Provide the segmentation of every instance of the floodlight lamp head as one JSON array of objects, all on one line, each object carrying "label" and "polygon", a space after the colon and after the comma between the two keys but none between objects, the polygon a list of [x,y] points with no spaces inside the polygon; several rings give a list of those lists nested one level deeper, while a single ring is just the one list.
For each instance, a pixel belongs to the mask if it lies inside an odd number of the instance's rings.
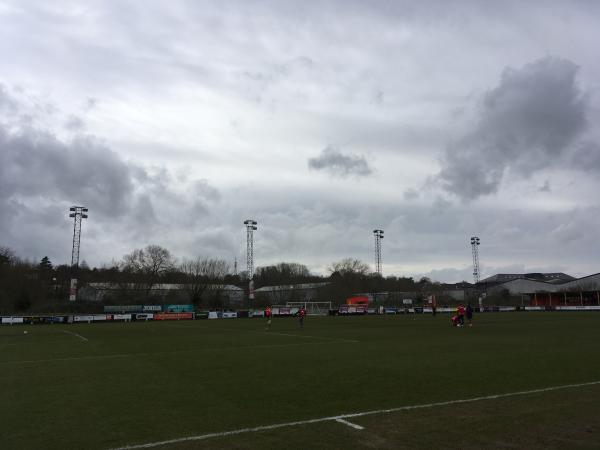
[{"label": "floodlight lamp head", "polygon": [[75,211],[76,208],[75,207],[71,207],[70,206],[69,211]]},{"label": "floodlight lamp head", "polygon": [[72,218],[76,216],[75,215],[74,213],[70,213],[72,214],[68,214],[70,215],[68,216]]},{"label": "floodlight lamp head", "polygon": [[84,212],[88,212],[88,208],[82,208],[83,213]]},{"label": "floodlight lamp head", "polygon": [[88,218],[88,215],[86,214],[82,214],[82,218]]},{"label": "floodlight lamp head", "polygon": [[252,226],[253,231],[254,230],[257,230],[257,227],[256,226]]}]

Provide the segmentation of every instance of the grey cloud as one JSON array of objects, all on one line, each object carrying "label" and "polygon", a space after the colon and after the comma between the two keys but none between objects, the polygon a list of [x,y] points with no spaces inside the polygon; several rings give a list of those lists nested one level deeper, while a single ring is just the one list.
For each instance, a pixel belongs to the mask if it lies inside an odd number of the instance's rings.
[{"label": "grey cloud", "polygon": [[206,180],[197,180],[193,185],[192,193],[195,197],[199,197],[207,200],[214,201],[218,201],[220,198],[220,194],[218,190],[211,186],[209,184]]},{"label": "grey cloud", "polygon": [[373,97],[371,101],[371,103],[375,104],[380,105],[384,103],[384,94],[383,90],[379,89],[373,94]]},{"label": "grey cloud", "polygon": [[543,185],[539,187],[538,191],[541,192],[551,192],[551,188],[550,183],[548,180],[546,180]]},{"label": "grey cloud", "polygon": [[580,144],[574,151],[572,155],[571,163],[574,168],[586,171],[600,171],[600,143],[586,141]]},{"label": "grey cloud", "polygon": [[89,138],[78,139],[68,143],[61,142],[51,134],[32,129],[25,129],[15,134],[0,127],[0,197],[5,198],[42,197],[50,199],[60,199],[73,202],[82,202],[110,216],[123,212],[132,190],[132,186],[128,167],[114,152]]},{"label": "grey cloud", "polygon": [[87,112],[92,110],[96,108],[98,104],[98,99],[92,97],[88,97],[85,101],[82,109]]},{"label": "grey cloud", "polygon": [[157,217],[155,211],[154,205],[149,195],[145,193],[140,195],[139,195],[132,209],[133,219],[139,223],[145,225],[139,228],[143,228],[143,234],[148,234],[148,228],[154,226],[157,221]]},{"label": "grey cloud", "polygon": [[417,280],[424,276],[434,281],[445,282],[458,282],[462,281],[473,282],[473,270],[471,266],[467,266],[460,269],[456,268],[451,268],[435,269],[421,275],[416,276],[415,279]]},{"label": "grey cloud", "polygon": [[310,169],[319,171],[323,170],[333,175],[343,177],[352,176],[369,176],[373,171],[364,156],[354,154],[350,155],[346,155],[334,147],[329,146],[323,149],[319,157],[309,158],[308,163]]},{"label": "grey cloud", "polygon": [[[324,266],[343,257],[354,256],[372,262],[372,228],[385,228],[384,265],[396,264],[398,275],[413,270],[422,273],[434,267],[468,267],[471,252],[466,239],[474,232],[483,236],[482,265],[521,261],[529,267],[546,261],[581,267],[597,266],[598,245],[590,232],[600,216],[586,209],[569,227],[560,227],[572,216],[510,211],[503,197],[488,212],[483,204],[427,205],[432,191],[419,190],[419,201],[409,202],[411,191],[403,198],[403,179],[387,172],[353,187],[346,183],[342,194],[313,185],[298,174],[293,183],[265,187],[263,172],[256,172],[253,183],[220,175],[217,166],[225,162],[246,172],[245,160],[234,156],[249,143],[261,153],[280,149],[283,140],[294,140],[297,149],[316,148],[313,155],[318,163],[322,142],[341,142],[378,152],[378,165],[419,156],[416,173],[434,162],[430,156],[445,145],[449,131],[472,112],[452,117],[448,113],[473,102],[464,94],[480,92],[482,84],[493,87],[501,66],[556,48],[586,68],[576,75],[587,85],[598,80],[598,58],[590,43],[597,39],[598,6],[580,2],[575,6],[553,2],[551,7],[514,2],[497,7],[487,2],[386,2],[374,7],[363,2],[212,2],[139,3],[101,2],[71,15],[72,8],[28,5],[20,17],[2,15],[0,49],[11,56],[1,77],[8,83],[26,83],[38,92],[53,91],[63,105],[72,105],[90,127],[121,144],[104,145],[117,152],[129,183],[121,216],[110,218],[92,206],[84,230],[84,258],[102,262],[155,240],[179,255],[211,249],[217,257],[243,247],[243,218],[257,218],[256,262],[292,260]],[[509,72],[481,102],[481,120],[447,149],[461,154],[446,160],[444,184],[470,198],[496,190],[507,172],[527,173],[537,167],[536,147],[542,147],[540,165],[566,157],[573,168],[592,169],[596,163],[594,145],[577,147],[578,128],[570,123],[562,143],[559,135],[539,143],[527,133],[545,134],[534,124],[523,125],[539,111],[513,114],[527,109],[518,103],[565,92],[585,104],[587,100],[567,80],[545,96],[528,87],[517,96],[519,86],[542,70],[536,67]],[[0,233],[25,256],[71,248],[68,218],[57,225],[48,220],[61,215],[72,196],[52,185],[42,191],[38,182],[32,191],[13,191],[0,206]],[[158,113],[168,112],[173,103],[199,111],[219,123],[221,114],[243,117],[234,140],[224,133],[209,151],[203,142],[191,142],[194,151],[169,147],[168,136],[187,136],[176,126],[165,129]],[[207,166],[223,190],[195,189],[192,180],[182,180],[127,160],[188,164],[195,176]],[[284,127],[284,139],[264,147],[255,137],[263,136],[266,111]],[[366,202],[356,192],[393,185],[395,201],[382,206],[388,195]],[[491,125],[517,131],[514,147],[503,132],[491,133]],[[75,144],[48,135],[40,139],[72,150]],[[38,204],[60,202],[59,206],[42,214]],[[209,124],[190,135],[191,141],[213,129]],[[566,185],[562,175],[551,172],[553,186]],[[552,242],[550,236],[571,246],[573,254]],[[214,95],[218,106],[198,106]],[[566,203],[589,202],[590,198],[566,198]],[[88,95],[101,98],[97,108],[94,100],[82,105]],[[45,128],[30,115],[29,127]],[[6,96],[0,95],[0,111],[6,111]],[[23,131],[31,140],[44,133]],[[262,97],[261,105],[249,104],[254,97]],[[554,208],[549,197],[541,208]],[[61,114],[51,122],[65,124]],[[79,152],[88,153],[87,144],[81,144]],[[562,145],[575,152],[565,156]],[[73,170],[62,162],[58,169]],[[140,107],[149,121],[141,120]],[[454,179],[448,174],[462,170]]]},{"label": "grey cloud", "polygon": [[71,115],[67,120],[64,125],[66,129],[70,131],[77,132],[82,130],[85,128],[85,124],[83,120],[79,117],[74,115]]},{"label": "grey cloud", "polygon": [[600,208],[584,208],[553,212],[532,211],[527,209],[501,210],[492,204],[449,205],[440,198],[434,204],[390,202],[374,205],[368,200],[349,198],[345,201],[333,200],[315,189],[305,188],[295,192],[260,190],[225,194],[225,203],[232,206],[222,211],[212,212],[218,216],[199,229],[205,246],[214,247],[208,236],[211,229],[224,227],[229,231],[222,236],[238,236],[238,258],[243,259],[244,234],[240,218],[252,217],[259,223],[255,238],[255,256],[257,266],[284,260],[294,260],[315,268],[323,268],[336,259],[346,256],[353,256],[372,264],[372,230],[376,227],[385,230],[386,237],[383,250],[385,274],[417,276],[437,267],[434,279],[451,282],[472,279],[470,236],[477,235],[481,237],[480,257],[484,275],[493,275],[494,268],[510,264],[522,264],[527,272],[533,267],[556,268],[559,264],[573,271],[593,271],[599,244],[587,230],[592,229],[600,216]]},{"label": "grey cloud", "polygon": [[181,230],[191,230],[203,219],[210,216],[211,207],[215,205],[221,198],[219,190],[213,187],[204,179],[195,179],[189,180],[185,177],[178,176],[170,171],[163,167],[152,167],[145,169],[139,168],[134,168],[136,191],[134,214],[136,223],[132,228],[145,229],[148,238],[153,235],[167,235],[175,228]]},{"label": "grey cloud", "polygon": [[419,193],[416,189],[410,188],[406,190],[405,190],[403,195],[404,199],[408,201],[417,199],[419,197]]},{"label": "grey cloud", "polygon": [[2,83],[0,83],[0,111],[4,110],[7,113],[13,113],[16,109],[16,104],[15,102],[8,93],[6,89]]},{"label": "grey cloud", "polygon": [[[58,262],[66,261],[70,235],[67,214],[67,207],[76,203],[90,208],[90,219],[85,226],[85,233],[96,237],[85,244],[87,248],[94,248],[95,254],[87,260],[93,263],[102,255],[112,257],[111,246],[125,243],[129,246],[144,245],[168,235],[174,226],[181,231],[195,226],[182,211],[191,211],[197,202],[207,204],[219,201],[220,193],[205,180],[193,180],[177,183],[171,173],[163,167],[147,168],[124,161],[116,152],[92,136],[80,136],[72,140],[62,140],[41,126],[49,109],[45,107],[32,113],[40,118],[29,123],[4,121],[4,114],[0,114],[0,219],[0,235],[22,256],[36,258],[47,254]],[[10,103],[18,114],[30,108],[3,90],[1,102]],[[60,244],[62,235],[64,243]]]},{"label": "grey cloud", "polygon": [[583,95],[576,82],[578,67],[569,60],[547,57],[528,64],[520,69],[505,68],[499,85],[486,94],[481,105],[481,119],[474,129],[460,140],[448,145],[442,161],[440,176],[444,188],[464,199],[473,199],[483,195],[494,193],[498,190],[504,175],[509,170],[526,176],[542,168],[554,165],[564,160],[573,144],[586,127],[586,116],[589,109],[588,98]]}]

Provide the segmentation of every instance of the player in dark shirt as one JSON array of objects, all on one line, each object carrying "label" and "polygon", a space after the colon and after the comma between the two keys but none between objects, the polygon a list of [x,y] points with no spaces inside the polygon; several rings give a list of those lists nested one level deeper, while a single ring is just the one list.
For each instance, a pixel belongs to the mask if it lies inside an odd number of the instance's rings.
[{"label": "player in dark shirt", "polygon": [[470,328],[471,326],[472,328],[473,309],[470,303],[470,301],[467,305],[466,310],[466,317]]}]

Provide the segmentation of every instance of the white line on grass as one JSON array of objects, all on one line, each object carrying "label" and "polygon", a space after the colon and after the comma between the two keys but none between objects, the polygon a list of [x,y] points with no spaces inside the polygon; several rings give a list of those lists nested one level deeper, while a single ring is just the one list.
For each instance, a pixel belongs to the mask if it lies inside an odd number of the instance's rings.
[{"label": "white line on grass", "polygon": [[241,334],[246,333],[252,333],[266,335],[277,335],[291,337],[308,338],[321,339],[330,341],[334,341],[352,343],[357,343],[361,341],[342,338],[338,338],[325,336],[319,336],[303,334],[301,331],[300,334],[289,333],[285,333],[268,330],[261,331],[257,330],[245,330],[229,328],[221,328],[221,330],[236,332]]},{"label": "white line on grass", "polygon": [[299,334],[285,333],[269,331],[255,331],[253,330],[248,332],[266,334],[271,334],[285,336],[305,338],[310,338],[323,339],[327,340],[344,342],[353,343],[358,343],[358,340],[354,340],[342,338],[336,338],[323,336],[319,336]]},{"label": "white line on grass", "polygon": [[565,389],[596,385],[600,384],[600,381],[593,381],[584,383],[563,385],[537,389],[485,396],[431,403],[403,406],[394,408],[375,410],[311,419],[240,429],[172,439],[143,444],[136,444],[110,449],[113,450],[125,450],[149,448],[191,441],[203,440],[211,438],[223,437],[240,434],[272,430],[280,428],[332,421],[350,424],[350,422],[343,421],[343,419],[359,417],[370,415],[382,414],[428,408],[503,398],[540,393]]},{"label": "white line on grass", "polygon": [[355,429],[359,430],[363,430],[364,428],[364,427],[357,424],[352,423],[341,418],[337,418],[339,419],[335,419],[335,421],[343,424]]},{"label": "white line on grass", "polygon": [[66,330],[62,330],[64,333],[69,334],[75,336],[80,339],[86,342],[90,341],[86,338],[76,333]]},{"label": "white line on grass", "polygon": [[228,347],[197,348],[193,349],[151,352],[144,352],[120,354],[98,355],[91,355],[76,357],[55,358],[31,360],[22,360],[0,361],[0,364],[23,364],[40,363],[60,361],[87,360],[102,359],[120,358],[144,356],[162,355],[166,354],[187,353],[210,351],[223,351],[251,349],[278,348],[323,344],[339,344],[343,342],[331,341],[321,342],[278,344],[254,345],[250,346]]}]

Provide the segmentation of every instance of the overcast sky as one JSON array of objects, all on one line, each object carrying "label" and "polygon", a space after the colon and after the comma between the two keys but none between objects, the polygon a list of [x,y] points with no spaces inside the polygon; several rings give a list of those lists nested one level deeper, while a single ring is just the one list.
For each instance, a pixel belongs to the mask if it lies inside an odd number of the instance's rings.
[{"label": "overcast sky", "polygon": [[483,277],[500,272],[561,271],[577,276],[600,272],[600,187],[600,2],[592,1],[483,2],[479,1],[146,1],[0,1],[0,245],[11,247],[20,256],[36,260],[46,255],[56,264],[70,262],[73,227],[67,213],[70,205],[87,205],[90,218],[83,224],[81,258],[94,267],[120,260],[126,252],[151,244],[163,245],[179,258],[199,256],[220,257],[245,268],[245,219],[256,219],[255,264],[259,266],[284,261],[306,264],[313,272],[325,274],[328,264],[349,256],[374,264],[373,228],[383,229],[383,275],[428,276],[440,281],[472,280],[470,236],[480,236],[480,258]]}]

